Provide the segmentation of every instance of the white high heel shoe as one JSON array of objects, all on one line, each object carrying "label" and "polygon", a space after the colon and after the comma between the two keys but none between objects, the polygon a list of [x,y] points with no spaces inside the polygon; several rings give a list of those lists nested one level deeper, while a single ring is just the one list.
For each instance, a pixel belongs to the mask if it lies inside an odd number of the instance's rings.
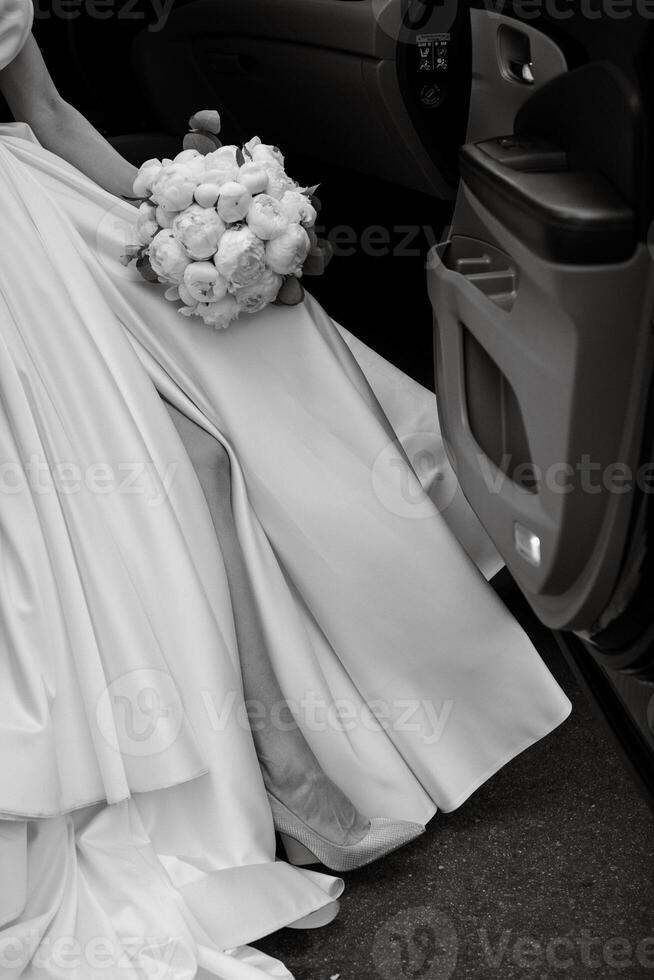
[{"label": "white high heel shoe", "polygon": [[360,841],[351,845],[339,845],[328,840],[312,829],[275,797],[268,793],[275,827],[280,834],[290,863],[297,864],[321,863],[332,870],[342,872],[360,868],[390,853],[420,836],[424,831],[424,826],[406,821],[397,821],[384,818],[371,818],[369,831]]}]

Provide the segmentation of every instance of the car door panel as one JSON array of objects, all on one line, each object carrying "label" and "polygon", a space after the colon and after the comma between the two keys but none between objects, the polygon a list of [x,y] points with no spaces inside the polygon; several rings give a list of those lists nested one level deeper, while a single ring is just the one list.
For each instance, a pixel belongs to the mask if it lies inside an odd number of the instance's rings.
[{"label": "car door panel", "polygon": [[[529,23],[519,23],[514,19],[487,9],[471,9],[472,85],[466,142],[476,142],[512,131],[515,118],[520,108],[539,87],[568,70],[566,56],[560,46],[545,33]],[[531,81],[520,78],[519,65],[530,65]]]},{"label": "car door panel", "polygon": [[[461,152],[461,181],[447,240],[431,251],[427,279],[434,315],[439,412],[450,458],[465,493],[506,562],[508,570],[540,620],[553,629],[576,676],[610,731],[650,805],[654,806],[654,612],[651,597],[654,574],[654,389],[652,385],[654,288],[650,231],[653,214],[652,140],[654,65],[651,23],[633,7],[622,18],[611,18],[592,2],[586,7],[571,2],[563,20],[542,12],[531,25],[505,6],[502,11],[518,33],[536,25],[565,56],[565,69],[552,47],[551,77],[541,83],[534,58],[533,84],[506,76],[498,31],[505,22],[489,11],[472,10],[473,70],[468,140]],[[514,35],[510,52],[517,73],[527,54]]]},{"label": "car door panel", "polygon": [[[555,629],[597,630],[619,579],[636,495],[619,490],[605,477],[617,470],[634,475],[639,466],[652,360],[651,320],[654,303],[651,258],[642,230],[646,225],[639,210],[643,181],[644,113],[638,91],[621,67],[593,62],[557,75],[520,105],[509,131],[466,144],[461,153],[462,179],[448,243],[435,251],[428,281],[435,314],[439,408],[452,459],[465,492],[540,619]],[[510,289],[501,286],[510,273]]]}]

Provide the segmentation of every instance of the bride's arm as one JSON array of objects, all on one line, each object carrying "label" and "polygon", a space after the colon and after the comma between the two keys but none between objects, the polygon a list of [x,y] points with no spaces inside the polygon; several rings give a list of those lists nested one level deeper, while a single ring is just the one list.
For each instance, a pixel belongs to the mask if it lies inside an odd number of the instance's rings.
[{"label": "bride's arm", "polygon": [[119,196],[131,196],[136,168],[123,158],[80,113],[60,96],[48,71],[36,42],[31,36],[21,52],[10,65],[0,72],[0,88],[17,120],[28,123],[43,146],[68,161],[104,188]]}]

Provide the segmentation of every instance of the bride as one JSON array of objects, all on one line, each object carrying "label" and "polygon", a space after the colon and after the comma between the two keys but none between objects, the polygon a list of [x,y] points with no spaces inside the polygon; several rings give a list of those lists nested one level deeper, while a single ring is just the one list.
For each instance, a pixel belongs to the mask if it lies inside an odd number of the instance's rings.
[{"label": "bride", "polygon": [[[221,978],[288,977],[285,969],[247,944],[279,928],[325,925],[337,911],[342,882],[306,866],[317,860],[336,872],[357,868],[416,838],[436,811],[459,807],[484,780],[566,718],[570,706],[526,638],[484,581],[498,561],[457,489],[439,440],[434,397],[336,325],[311,298],[297,308],[272,308],[221,333],[182,319],[160,292],[120,266],[121,230],[135,221],[128,196],[136,173],[55,90],[32,37],[30,0],[0,0],[0,87],[19,123],[0,127],[0,523],[2,560],[0,694],[0,954],[3,976]],[[418,440],[434,464],[419,480],[407,461]],[[285,850],[276,861],[276,829]]]}]

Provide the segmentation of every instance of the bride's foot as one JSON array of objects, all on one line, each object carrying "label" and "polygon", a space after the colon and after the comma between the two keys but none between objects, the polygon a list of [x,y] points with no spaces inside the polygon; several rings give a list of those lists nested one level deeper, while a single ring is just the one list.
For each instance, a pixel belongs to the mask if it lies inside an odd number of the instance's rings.
[{"label": "bride's foot", "polygon": [[310,755],[306,761],[313,764],[298,766],[290,764],[285,760],[283,765],[272,767],[269,762],[263,761],[262,770],[266,787],[271,795],[284,805],[308,827],[326,840],[341,846],[350,846],[362,840],[370,830],[370,822],[328,776],[318,766],[314,757]]},{"label": "bride's foot", "polygon": [[260,750],[260,760],[275,826],[281,836],[289,862],[296,864],[309,864],[319,862],[336,871],[346,871],[361,867],[382,857],[419,836],[425,830],[422,826],[407,822],[376,818],[370,820],[361,814],[349,799],[323,771],[302,735],[296,729],[294,738],[276,746],[281,754],[276,756],[274,739],[267,743],[265,753]]}]

